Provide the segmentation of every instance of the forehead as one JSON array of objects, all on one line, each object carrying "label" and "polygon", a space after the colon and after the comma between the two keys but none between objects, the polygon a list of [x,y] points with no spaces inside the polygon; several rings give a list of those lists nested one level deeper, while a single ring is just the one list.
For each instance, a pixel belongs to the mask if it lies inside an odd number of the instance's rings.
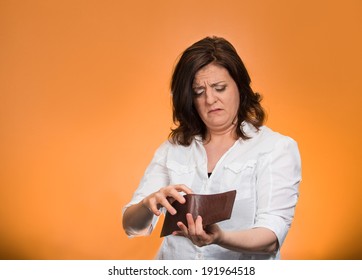
[{"label": "forehead", "polygon": [[227,81],[231,79],[231,78],[226,68],[216,64],[208,64],[196,72],[194,80],[194,84],[202,84],[206,82],[209,83],[216,83],[222,81]]}]

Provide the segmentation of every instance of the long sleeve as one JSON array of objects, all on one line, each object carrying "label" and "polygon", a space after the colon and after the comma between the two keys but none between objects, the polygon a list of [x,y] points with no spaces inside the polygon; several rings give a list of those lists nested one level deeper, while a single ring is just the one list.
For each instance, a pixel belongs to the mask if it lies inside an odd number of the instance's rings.
[{"label": "long sleeve", "polygon": [[301,179],[301,162],[297,143],[292,139],[288,137],[282,137],[275,145],[272,151],[264,155],[265,159],[262,162],[257,171],[257,185],[256,189],[257,195],[257,202],[256,217],[254,227],[264,227],[273,231],[276,235],[280,246],[282,245],[287,234],[294,216],[295,208],[299,194],[299,186]]}]

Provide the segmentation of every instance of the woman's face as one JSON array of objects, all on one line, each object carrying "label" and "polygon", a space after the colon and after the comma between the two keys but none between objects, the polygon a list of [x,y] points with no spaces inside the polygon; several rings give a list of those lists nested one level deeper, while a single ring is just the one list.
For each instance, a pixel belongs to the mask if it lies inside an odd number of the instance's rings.
[{"label": "woman's face", "polygon": [[194,103],[197,111],[202,120],[205,124],[209,132],[219,132],[228,131],[233,128],[235,123],[240,101],[239,92],[235,82],[224,67],[211,63],[202,68],[197,72],[193,83],[194,99]]}]

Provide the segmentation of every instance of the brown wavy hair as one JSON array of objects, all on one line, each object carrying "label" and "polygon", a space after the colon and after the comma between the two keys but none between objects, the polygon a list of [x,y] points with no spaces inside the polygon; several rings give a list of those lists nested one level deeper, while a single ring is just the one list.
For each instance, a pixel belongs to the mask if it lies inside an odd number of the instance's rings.
[{"label": "brown wavy hair", "polygon": [[263,125],[265,118],[265,113],[260,103],[262,98],[260,94],[253,91],[250,85],[251,80],[244,64],[232,44],[223,38],[215,37],[207,37],[195,43],[186,49],[181,55],[174,69],[171,81],[171,86],[173,109],[173,118],[176,128],[172,129],[169,137],[172,142],[185,146],[190,145],[195,136],[199,135],[205,140],[207,129],[205,125],[198,114],[194,105],[194,93],[192,87],[195,75],[200,69],[211,63],[214,63],[227,69],[230,75],[237,85],[240,96],[240,103],[237,115],[237,119],[236,132],[237,136],[245,140],[249,138],[242,129],[242,121],[250,122],[256,129]]}]

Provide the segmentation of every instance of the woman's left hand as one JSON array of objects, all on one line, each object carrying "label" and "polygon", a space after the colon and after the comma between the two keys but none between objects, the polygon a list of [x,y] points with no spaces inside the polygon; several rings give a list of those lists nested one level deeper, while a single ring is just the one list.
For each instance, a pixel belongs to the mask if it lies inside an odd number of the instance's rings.
[{"label": "woman's left hand", "polygon": [[187,215],[186,213],[186,218],[188,225],[184,225],[182,222],[178,222],[177,224],[181,231],[176,231],[172,234],[178,236],[183,236],[189,239],[196,245],[200,247],[207,245],[216,243],[220,238],[222,231],[218,225],[214,224],[204,227],[203,228],[202,221],[202,217],[198,216],[195,221],[189,212]]}]

